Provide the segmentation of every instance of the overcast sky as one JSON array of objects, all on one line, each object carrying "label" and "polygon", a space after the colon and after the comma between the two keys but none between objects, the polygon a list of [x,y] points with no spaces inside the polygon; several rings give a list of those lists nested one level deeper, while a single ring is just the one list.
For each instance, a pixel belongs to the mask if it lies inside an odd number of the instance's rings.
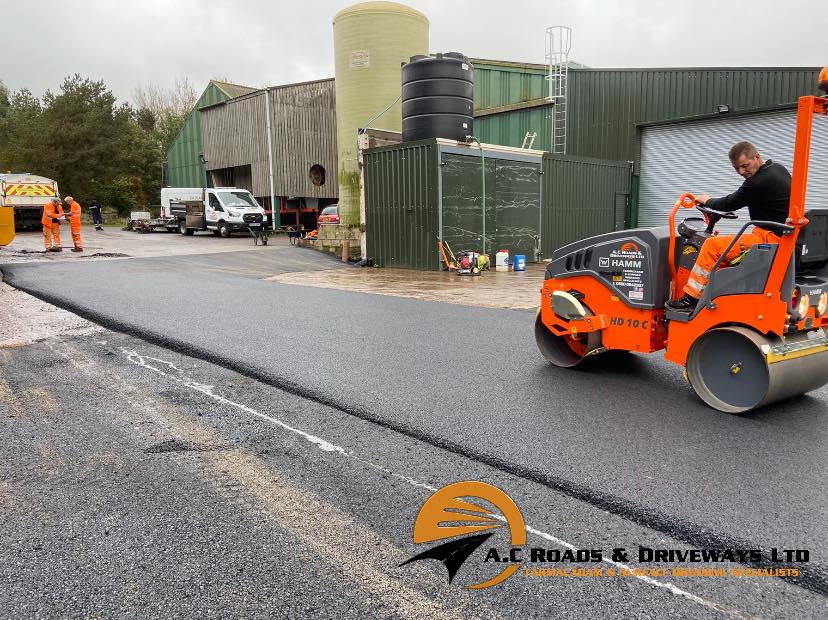
[{"label": "overcast sky", "polygon": [[[334,0],[137,0],[129,3],[112,0],[0,0],[4,17],[0,78],[12,91],[27,87],[38,97],[47,89],[57,90],[63,77],[75,73],[105,81],[119,99],[131,100],[136,84],[172,85],[176,77],[187,76],[199,93],[212,77],[255,87],[333,77],[332,18],[338,10],[356,3]],[[430,20],[430,52],[459,51],[471,57],[544,63],[546,26],[565,25],[574,28],[570,59],[593,67],[822,66],[828,63],[828,14],[825,3],[814,0],[527,0],[411,0],[403,3],[422,11]],[[10,18],[20,14],[22,21]]]}]

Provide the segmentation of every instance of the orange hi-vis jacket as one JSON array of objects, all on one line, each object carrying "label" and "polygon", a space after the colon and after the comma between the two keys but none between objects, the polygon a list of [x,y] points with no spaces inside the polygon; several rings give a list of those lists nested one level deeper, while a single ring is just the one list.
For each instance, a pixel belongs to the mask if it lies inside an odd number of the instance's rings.
[{"label": "orange hi-vis jacket", "polygon": [[68,218],[70,222],[71,226],[73,230],[80,227],[81,207],[77,201],[73,201],[70,206],[70,214]]},{"label": "orange hi-vis jacket", "polygon": [[58,204],[56,205],[50,201],[44,205],[44,208],[42,218],[42,224],[45,226],[53,226],[52,218],[58,218],[64,214],[62,205]]}]

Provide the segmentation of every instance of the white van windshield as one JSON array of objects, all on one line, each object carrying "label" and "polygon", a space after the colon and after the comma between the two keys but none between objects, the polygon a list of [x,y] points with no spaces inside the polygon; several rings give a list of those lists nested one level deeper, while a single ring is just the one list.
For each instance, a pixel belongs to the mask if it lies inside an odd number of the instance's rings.
[{"label": "white van windshield", "polygon": [[230,192],[226,191],[219,191],[221,192],[216,192],[224,206],[231,208],[232,207],[259,207],[254,198],[249,193],[241,191]]}]

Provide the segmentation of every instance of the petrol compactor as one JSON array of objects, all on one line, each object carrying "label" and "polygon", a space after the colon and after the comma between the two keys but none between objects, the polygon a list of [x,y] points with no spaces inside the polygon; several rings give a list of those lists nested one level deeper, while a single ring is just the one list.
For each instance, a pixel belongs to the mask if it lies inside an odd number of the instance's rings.
[{"label": "petrol compactor", "polygon": [[[683,194],[673,207],[667,227],[618,231],[597,236],[557,249],[548,265],[535,324],[536,342],[545,359],[559,367],[574,367],[589,357],[611,350],[651,353],[664,349],[666,359],[685,367],[685,376],[698,396],[707,404],[723,412],[742,413],[779,400],[812,391],[828,382],[828,204],[806,208],[805,201],[812,129],[815,116],[828,114],[828,97],[807,96],[799,99],[789,213],[785,224],[774,224],[780,242],[755,244],[739,260],[725,266],[719,258],[696,308],[690,311],[676,311],[664,306],[669,299],[678,299],[703,241],[714,234],[718,220],[736,216],[698,206],[692,194]],[[676,214],[684,208],[696,208],[704,217],[687,217],[676,226]],[[753,225],[766,226],[771,223],[748,221],[739,229],[733,243]]]}]

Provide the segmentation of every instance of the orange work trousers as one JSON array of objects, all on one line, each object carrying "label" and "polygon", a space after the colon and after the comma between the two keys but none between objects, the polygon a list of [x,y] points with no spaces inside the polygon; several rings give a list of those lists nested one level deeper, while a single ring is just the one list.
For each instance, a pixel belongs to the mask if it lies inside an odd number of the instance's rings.
[{"label": "orange work trousers", "polygon": [[60,227],[58,223],[42,224],[44,244],[46,251],[48,251],[53,247],[61,248]]},{"label": "orange work trousers", "polygon": [[81,226],[79,218],[70,218],[70,226],[73,243],[75,248],[82,250],[81,231]]},{"label": "orange work trousers", "polygon": [[[683,291],[694,298],[700,298],[704,289],[708,284],[712,267],[733,239],[735,235],[722,235],[709,238],[703,243],[697,259]],[[728,252],[719,267],[726,267],[743,252],[753,245],[760,243],[771,243],[776,244],[780,241],[777,235],[769,231],[756,227],[749,233],[743,234]]]}]

